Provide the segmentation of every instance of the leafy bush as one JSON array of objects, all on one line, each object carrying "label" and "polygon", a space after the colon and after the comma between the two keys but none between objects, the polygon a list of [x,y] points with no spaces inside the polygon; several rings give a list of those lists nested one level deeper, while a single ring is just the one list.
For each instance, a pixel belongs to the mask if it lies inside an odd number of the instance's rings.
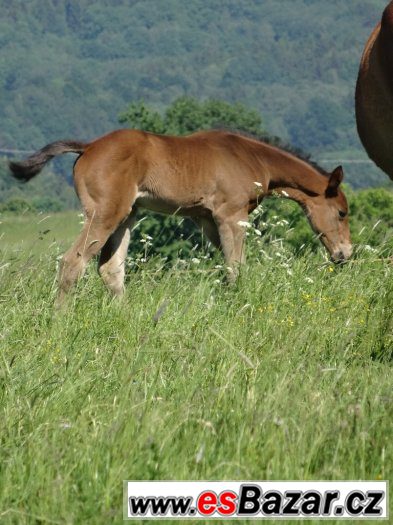
[{"label": "leafy bush", "polygon": [[381,188],[374,188],[376,189],[361,190],[350,195],[350,208],[352,220],[351,225],[353,242],[366,244],[374,248],[382,244],[389,238],[391,246],[391,233],[393,229],[393,192],[387,189]]},{"label": "leafy bush", "polygon": [[58,199],[51,197],[44,196],[42,197],[36,197],[32,199],[32,205],[37,211],[52,212],[56,212],[64,210],[64,204]]},{"label": "leafy bush", "polygon": [[19,197],[14,197],[16,198],[11,198],[4,202],[0,204],[0,211],[3,212],[19,213],[32,212],[58,212],[64,210],[64,206],[60,200],[55,198],[47,197],[40,197],[34,198],[30,201]]},{"label": "leafy bush", "polygon": [[0,211],[4,212],[23,213],[27,211],[35,211],[31,203],[26,200],[22,198],[12,198],[4,203],[0,203]]}]

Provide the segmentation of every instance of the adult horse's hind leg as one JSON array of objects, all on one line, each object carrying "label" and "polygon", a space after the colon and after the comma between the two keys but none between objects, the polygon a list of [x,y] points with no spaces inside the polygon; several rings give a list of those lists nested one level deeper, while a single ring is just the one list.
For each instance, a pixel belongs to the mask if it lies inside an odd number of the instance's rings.
[{"label": "adult horse's hind leg", "polygon": [[98,265],[98,270],[105,284],[112,293],[116,296],[121,296],[124,291],[125,263],[132,228],[135,222],[136,216],[136,210],[134,210],[124,222],[120,224],[116,231],[109,237],[102,249]]}]

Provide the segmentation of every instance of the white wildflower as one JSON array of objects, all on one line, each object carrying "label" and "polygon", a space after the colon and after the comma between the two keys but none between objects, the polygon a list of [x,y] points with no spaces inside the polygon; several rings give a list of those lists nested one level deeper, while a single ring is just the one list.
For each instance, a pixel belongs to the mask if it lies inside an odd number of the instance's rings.
[{"label": "white wildflower", "polygon": [[193,258],[191,259],[192,263],[196,264],[200,264],[200,260],[197,258]]},{"label": "white wildflower", "polygon": [[237,224],[242,227],[247,228],[251,227],[250,223],[246,221],[238,221]]},{"label": "white wildflower", "polygon": [[255,180],[254,185],[258,188],[262,188],[262,184],[256,181]]},{"label": "white wildflower", "polygon": [[378,251],[377,250],[373,248],[369,245],[364,245],[364,247],[363,247],[365,251],[372,252],[374,253]]},{"label": "white wildflower", "polygon": [[206,303],[204,303],[207,309],[211,309],[214,305],[214,297],[215,296],[211,295]]},{"label": "white wildflower", "polygon": [[259,229],[255,228],[254,231],[255,234],[259,236],[263,235],[262,234],[262,233]]},{"label": "white wildflower", "polygon": [[314,283],[313,279],[309,277],[307,277],[306,276],[305,281],[311,284]]},{"label": "white wildflower", "polygon": [[201,462],[204,456],[205,446],[206,445],[202,444],[197,452],[195,459],[195,461],[198,465]]},{"label": "white wildflower", "polygon": [[238,313],[239,313],[251,307],[252,306],[248,303],[247,303],[241,307],[238,311]]},{"label": "white wildflower", "polygon": [[263,204],[261,203],[251,212],[251,216],[254,217],[260,216],[263,211]]}]

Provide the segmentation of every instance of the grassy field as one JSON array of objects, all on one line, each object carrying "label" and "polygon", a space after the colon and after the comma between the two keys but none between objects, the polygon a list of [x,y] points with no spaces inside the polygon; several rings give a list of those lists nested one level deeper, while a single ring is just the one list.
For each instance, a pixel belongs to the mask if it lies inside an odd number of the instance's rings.
[{"label": "grassy field", "polygon": [[52,255],[56,251],[60,254],[64,252],[72,243],[81,229],[82,213],[75,211],[69,211],[58,213],[44,213],[4,214],[0,217],[0,249],[3,254],[7,252],[7,258],[26,258],[26,256],[44,254],[49,251]]},{"label": "grassy field", "polygon": [[77,212],[47,218],[27,216],[14,221],[2,216],[0,256],[0,443],[0,522],[5,524],[82,523],[103,524],[122,523],[122,483],[123,479],[232,480],[300,480],[393,479],[393,337],[392,314],[393,294],[392,263],[379,260],[379,253],[367,252],[342,268],[332,268],[319,253],[294,258],[285,248],[272,247],[265,258],[251,257],[236,287],[225,286],[217,262],[203,259],[163,270],[163,262],[157,258],[129,270],[126,297],[119,303],[107,296],[92,264],[65,312],[54,311],[56,259],[79,230]]}]

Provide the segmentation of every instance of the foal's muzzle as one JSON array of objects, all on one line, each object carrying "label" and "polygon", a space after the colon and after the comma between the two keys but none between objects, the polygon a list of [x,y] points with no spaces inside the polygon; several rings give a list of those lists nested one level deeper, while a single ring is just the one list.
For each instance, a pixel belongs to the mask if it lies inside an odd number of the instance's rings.
[{"label": "foal's muzzle", "polygon": [[351,257],[352,253],[352,246],[350,245],[342,248],[336,251],[331,254],[331,259],[333,263],[338,264],[342,264],[344,263]]},{"label": "foal's muzzle", "polygon": [[338,252],[331,256],[331,261],[335,264],[344,264],[347,260],[348,259],[344,256],[343,252]]}]

